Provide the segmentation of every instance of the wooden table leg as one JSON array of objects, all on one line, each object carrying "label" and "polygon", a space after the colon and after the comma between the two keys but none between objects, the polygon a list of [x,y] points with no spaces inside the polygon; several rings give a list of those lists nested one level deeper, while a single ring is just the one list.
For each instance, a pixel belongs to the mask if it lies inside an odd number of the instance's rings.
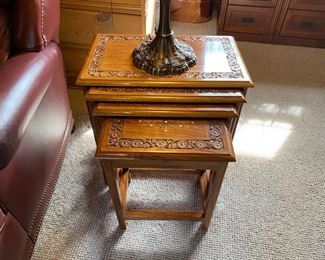
[{"label": "wooden table leg", "polygon": [[126,211],[124,211],[126,217],[126,213],[127,196],[127,192],[129,184],[129,169],[127,168],[120,168],[118,172],[119,176],[119,191],[122,208]]},{"label": "wooden table leg", "polygon": [[218,196],[222,183],[226,170],[228,163],[226,162],[224,163],[220,163],[220,166],[216,169],[212,170],[210,174],[209,192],[206,204],[205,212],[205,216],[203,222],[203,227],[207,230],[209,227],[210,223],[213,213],[217,200]]},{"label": "wooden table leg", "polygon": [[[96,144],[98,143],[98,139],[100,132],[100,124],[101,120],[100,120],[96,117],[92,116],[92,112],[95,102],[90,101],[86,101],[86,102],[88,113],[90,120],[91,125],[93,130],[93,133]],[[104,172],[104,170],[103,169],[103,174],[104,180],[106,185],[108,185]],[[84,95],[86,92],[86,90],[84,90]]]},{"label": "wooden table leg", "polygon": [[119,189],[119,182],[117,176],[118,173],[116,172],[115,171],[111,164],[108,160],[101,160],[101,161],[106,179],[110,192],[115,210],[119,223],[120,228],[122,229],[126,229],[125,210],[125,204],[123,208],[121,197],[121,195]]},{"label": "wooden table leg", "polygon": [[108,185],[107,178],[105,172],[104,166],[102,162],[101,165],[102,173],[104,180],[105,184]]},{"label": "wooden table leg", "polygon": [[206,210],[208,197],[209,192],[210,174],[211,170],[204,170],[200,176],[198,180],[199,188],[200,186],[201,196],[202,202],[204,210]]}]

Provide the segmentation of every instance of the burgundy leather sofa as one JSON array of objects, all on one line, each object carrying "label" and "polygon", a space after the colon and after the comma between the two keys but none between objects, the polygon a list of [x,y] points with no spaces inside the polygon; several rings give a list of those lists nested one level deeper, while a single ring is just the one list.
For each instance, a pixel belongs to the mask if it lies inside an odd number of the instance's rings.
[{"label": "burgundy leather sofa", "polygon": [[30,259],[43,218],[59,174],[73,122],[67,93],[67,89],[62,58],[58,43],[59,15],[59,0],[0,0],[0,6],[4,19],[4,9],[9,15],[10,46],[11,48],[9,58],[4,64],[0,65],[0,259],[6,260],[17,259]]}]

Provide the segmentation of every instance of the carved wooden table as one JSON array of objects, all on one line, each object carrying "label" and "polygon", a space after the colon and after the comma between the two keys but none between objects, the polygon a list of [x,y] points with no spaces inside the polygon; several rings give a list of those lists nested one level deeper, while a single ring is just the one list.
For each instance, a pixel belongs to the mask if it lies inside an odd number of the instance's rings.
[{"label": "carved wooden table", "polygon": [[[98,34],[94,41],[76,83],[85,89],[85,97],[97,145],[96,157],[101,159],[105,180],[109,186],[121,229],[126,228],[125,219],[183,219],[202,220],[204,227],[208,228],[217,197],[228,162],[235,160],[231,139],[235,131],[247,90],[253,85],[233,38],[226,36],[178,36],[179,39],[186,42],[193,47],[198,59],[197,65],[180,75],[157,77],[133,67],[131,55],[133,49],[145,40],[146,36],[132,35],[118,35]],[[203,205],[203,212],[130,211],[126,206],[126,193],[132,168],[173,168],[198,169]]]}]

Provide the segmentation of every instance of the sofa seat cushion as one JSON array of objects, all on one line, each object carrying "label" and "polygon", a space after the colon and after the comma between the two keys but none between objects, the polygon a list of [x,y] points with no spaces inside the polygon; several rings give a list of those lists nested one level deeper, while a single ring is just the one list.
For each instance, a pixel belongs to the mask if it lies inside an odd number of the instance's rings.
[{"label": "sofa seat cushion", "polygon": [[8,212],[6,216],[4,224],[0,232],[0,260],[15,259],[30,259],[31,252],[30,247],[34,245],[33,241],[29,238],[25,230],[21,226],[19,222]]}]

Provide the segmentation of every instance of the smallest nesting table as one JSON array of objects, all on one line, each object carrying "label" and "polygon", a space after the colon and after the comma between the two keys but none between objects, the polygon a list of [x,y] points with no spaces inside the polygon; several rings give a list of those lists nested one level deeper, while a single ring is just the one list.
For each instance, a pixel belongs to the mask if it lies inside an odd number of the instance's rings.
[{"label": "smallest nesting table", "polygon": [[[96,157],[100,159],[105,173],[106,182],[109,186],[120,228],[126,228],[126,220],[137,219],[156,219],[165,220],[169,219],[180,220],[190,220],[203,221],[204,228],[208,229],[212,215],[228,162],[235,160],[231,138],[231,134],[225,122],[221,120],[195,120],[135,118],[108,118],[103,121],[97,147]],[[130,168],[159,168],[182,169],[196,169],[199,176],[199,183],[202,197],[203,211],[170,211],[136,210],[127,209],[126,204],[127,190],[130,180]]]}]

